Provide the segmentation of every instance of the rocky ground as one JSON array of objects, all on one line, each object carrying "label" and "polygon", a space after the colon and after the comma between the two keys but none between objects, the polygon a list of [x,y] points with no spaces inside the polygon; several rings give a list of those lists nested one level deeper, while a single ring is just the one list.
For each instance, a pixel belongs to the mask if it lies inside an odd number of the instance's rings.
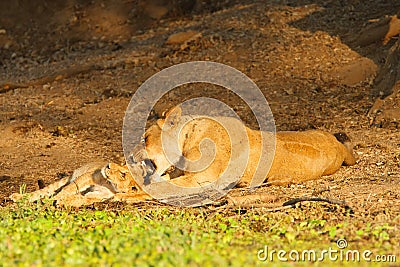
[{"label": "rocky ground", "polygon": [[[314,128],[348,133],[354,141],[357,165],[342,168],[338,173],[320,180],[284,187],[272,186],[258,189],[271,195],[274,203],[295,197],[316,195],[345,200],[362,221],[394,221],[399,226],[400,196],[400,142],[399,121],[394,119],[379,120],[369,112],[379,94],[373,87],[373,80],[384,63],[390,48],[396,41],[396,37],[390,38],[385,46],[378,40],[360,46],[360,32],[369,25],[400,10],[400,4],[392,1],[324,1],[320,0],[284,1],[171,1],[167,4],[162,1],[60,1],[26,3],[7,1],[0,3],[0,106],[0,197],[4,206],[9,203],[8,196],[26,183],[26,191],[36,190],[39,178],[47,184],[72,173],[74,169],[87,162],[103,159],[120,163],[124,162],[121,141],[121,130],[125,110],[136,89],[150,76],[167,67],[179,63],[197,60],[207,60],[219,62],[235,67],[250,77],[259,87],[270,104],[278,130],[301,130]],[[188,88],[180,88],[161,99],[154,109],[154,117],[161,116],[162,112],[185,99],[206,94],[228,103],[251,126],[255,126],[250,114],[241,100],[219,88],[210,87],[205,93]],[[399,96],[394,94],[390,100],[391,109],[395,114],[400,106]]]}]

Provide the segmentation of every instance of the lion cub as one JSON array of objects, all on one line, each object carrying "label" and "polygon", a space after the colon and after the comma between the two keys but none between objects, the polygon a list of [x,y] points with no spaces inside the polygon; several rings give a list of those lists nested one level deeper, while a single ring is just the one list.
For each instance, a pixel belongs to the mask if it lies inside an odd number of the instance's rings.
[{"label": "lion cub", "polygon": [[[72,206],[77,207],[107,200],[123,200],[129,202],[134,202],[149,199],[147,194],[136,193],[138,186],[127,168],[114,163],[94,162],[83,166],[75,170],[71,177],[65,177],[41,189],[28,194],[28,201],[33,202],[46,197],[52,197],[56,201],[58,205]],[[144,169],[140,166],[136,166],[134,170],[135,175],[143,176]],[[22,199],[24,194],[14,193],[9,197],[14,201]],[[132,198],[133,194],[136,197]]]}]

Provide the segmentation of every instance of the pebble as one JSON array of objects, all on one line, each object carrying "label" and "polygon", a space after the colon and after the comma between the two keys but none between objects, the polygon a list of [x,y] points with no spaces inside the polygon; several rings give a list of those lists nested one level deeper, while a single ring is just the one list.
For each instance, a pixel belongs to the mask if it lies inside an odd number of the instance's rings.
[{"label": "pebble", "polygon": [[190,31],[176,33],[169,36],[165,43],[166,44],[180,44],[190,40],[193,38],[196,39],[201,37],[201,33],[196,31],[188,30]]}]

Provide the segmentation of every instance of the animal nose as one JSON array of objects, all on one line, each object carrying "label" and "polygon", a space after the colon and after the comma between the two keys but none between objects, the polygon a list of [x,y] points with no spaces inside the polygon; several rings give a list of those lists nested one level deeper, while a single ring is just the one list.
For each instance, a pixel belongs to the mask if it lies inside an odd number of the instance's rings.
[{"label": "animal nose", "polygon": [[142,161],[141,164],[145,166],[146,172],[148,174],[153,174],[156,170],[157,167],[153,160],[149,159],[146,159]]},{"label": "animal nose", "polygon": [[132,151],[131,152],[129,156],[129,160],[133,162],[131,163],[136,163],[140,162],[145,159],[145,145],[141,143],[137,145],[136,145]]}]

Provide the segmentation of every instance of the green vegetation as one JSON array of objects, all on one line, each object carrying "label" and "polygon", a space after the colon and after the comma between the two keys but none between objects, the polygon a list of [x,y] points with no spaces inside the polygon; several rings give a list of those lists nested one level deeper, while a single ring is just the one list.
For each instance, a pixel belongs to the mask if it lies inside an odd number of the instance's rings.
[{"label": "green vegetation", "polygon": [[[49,203],[40,204],[21,203],[0,208],[0,250],[1,266],[182,266],[250,266],[271,264],[268,258],[265,263],[257,259],[257,252],[267,244],[269,250],[295,250],[299,251],[313,249],[320,251],[324,249],[337,249],[336,240],[342,238],[348,240],[348,249],[369,250],[373,251],[372,258],[377,254],[398,254],[400,237],[396,233],[395,223],[391,225],[386,223],[364,224],[361,219],[356,219],[343,211],[342,220],[338,220],[338,211],[328,211],[333,208],[316,203],[311,203],[299,208],[277,213],[263,213],[262,210],[234,211],[227,210],[213,211],[206,208],[190,209],[178,209],[170,207],[126,208],[121,210],[69,209],[56,208]],[[336,265],[326,257],[324,262],[315,262],[315,265]],[[277,267],[282,265],[275,253],[273,262]],[[332,220],[316,219],[323,213]]]}]

